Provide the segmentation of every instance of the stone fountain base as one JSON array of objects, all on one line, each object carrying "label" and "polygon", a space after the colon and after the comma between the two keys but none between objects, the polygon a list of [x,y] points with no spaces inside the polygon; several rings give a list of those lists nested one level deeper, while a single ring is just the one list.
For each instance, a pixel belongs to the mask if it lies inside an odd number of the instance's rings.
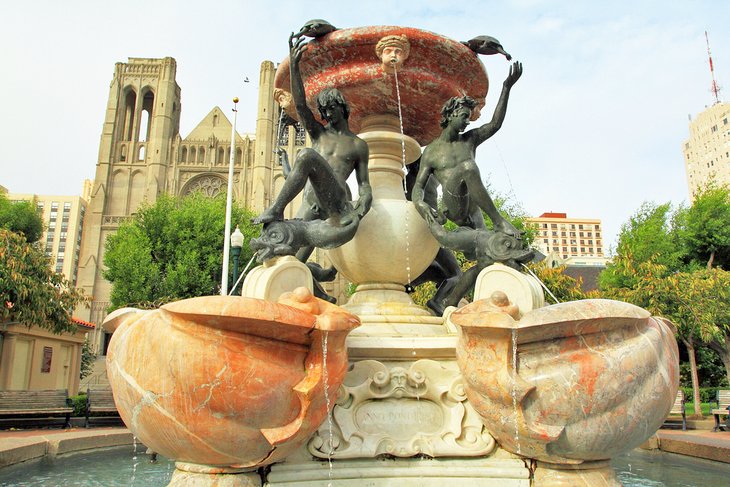
[{"label": "stone fountain base", "polygon": [[486,487],[496,485],[507,487],[530,487],[530,471],[523,460],[515,457],[500,448],[491,457],[470,459],[448,458],[425,459],[421,458],[397,459],[359,459],[332,461],[331,467],[328,461],[300,461],[293,460],[272,466],[266,486],[277,487],[291,486],[302,487],[320,487],[329,483],[334,486],[351,487],[395,486],[416,487],[441,487],[445,485]]},{"label": "stone fountain base", "polygon": [[397,486],[440,487],[447,484],[478,486],[529,486],[531,474],[528,462],[498,447],[468,402],[455,357],[456,332],[443,325],[423,325],[425,336],[415,341],[407,335],[398,336],[396,328],[383,323],[378,337],[378,327],[372,324],[367,331],[348,338],[351,367],[336,397],[332,397],[331,422],[325,421],[307,445],[281,463],[271,466],[265,486],[335,486]]},{"label": "stone fountain base", "polygon": [[484,486],[530,486],[529,462],[498,447],[467,399],[455,355],[457,331],[434,317],[419,325],[417,315],[396,323],[370,323],[348,337],[348,353],[351,365],[342,386],[330,399],[332,406],[331,422],[325,421],[308,443],[281,463],[272,466],[264,486],[323,486],[331,482],[333,486],[442,486],[446,484]]}]

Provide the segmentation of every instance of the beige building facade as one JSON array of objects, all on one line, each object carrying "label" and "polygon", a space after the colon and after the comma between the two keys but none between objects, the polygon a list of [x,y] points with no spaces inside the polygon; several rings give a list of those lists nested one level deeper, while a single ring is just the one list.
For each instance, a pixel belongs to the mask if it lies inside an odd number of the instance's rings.
[{"label": "beige building facade", "polygon": [[[221,108],[215,106],[184,139],[179,132],[182,102],[180,86],[176,83],[176,61],[170,57],[161,59],[129,58],[128,63],[117,63],[111,83],[93,185],[85,220],[85,232],[80,259],[77,286],[93,298],[90,309],[77,309],[76,316],[99,325],[107,313],[111,286],[102,276],[104,245],[107,237],[118,229],[120,224],[132,215],[143,201],[153,202],[163,193],[183,195],[196,191],[212,196],[226,191],[230,156],[233,147],[235,160],[234,167],[233,198],[256,213],[268,207],[285,180],[275,149],[285,148],[292,162],[299,150],[311,144],[299,124],[281,127],[282,111],[273,97],[275,66],[270,60],[261,63],[256,128],[256,134],[236,135],[235,146],[231,145],[232,123]],[[293,217],[301,201],[298,197],[285,211],[286,218]],[[346,283],[339,281],[327,288],[329,293],[340,294]],[[324,255],[315,252],[314,259],[325,264]],[[97,335],[94,341],[99,349],[104,339]]]},{"label": "beige building facade", "polygon": [[36,390],[67,389],[70,395],[76,395],[79,390],[82,349],[87,333],[94,329],[93,325],[75,320],[78,326],[77,332],[71,333],[55,334],[37,327],[28,327],[20,323],[4,323],[0,325],[0,390]]},{"label": "beige building facade", "polygon": [[547,256],[558,260],[560,264],[579,265],[604,265],[608,260],[604,255],[604,241],[600,219],[585,219],[569,218],[566,213],[557,213],[549,212],[533,218],[526,218],[527,222],[536,226],[537,231],[535,246]]},{"label": "beige building facade", "polygon": [[694,199],[699,190],[703,188],[711,181],[723,185],[730,185],[730,103],[718,102],[697,115],[689,124],[689,137],[683,144],[683,151],[690,201]]},{"label": "beige building facade", "polygon": [[76,285],[77,281],[80,252],[83,236],[84,223],[87,207],[88,192],[91,183],[87,180],[84,184],[84,195],[80,196],[42,195],[8,193],[7,196],[10,201],[34,201],[39,214],[42,218],[44,225],[44,231],[40,241],[46,254],[51,260],[52,269],[58,273],[63,273],[72,285]]}]

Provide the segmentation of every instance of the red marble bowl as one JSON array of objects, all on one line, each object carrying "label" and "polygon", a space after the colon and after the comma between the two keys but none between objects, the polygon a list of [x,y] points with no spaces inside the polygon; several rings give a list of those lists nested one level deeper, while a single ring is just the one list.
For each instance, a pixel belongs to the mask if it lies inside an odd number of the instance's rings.
[{"label": "red marble bowl", "polygon": [[[357,133],[363,118],[369,115],[382,114],[398,115],[397,95],[394,75],[385,72],[375,50],[378,40],[387,35],[406,35],[410,43],[410,55],[397,74],[399,83],[402,106],[404,133],[414,138],[424,147],[442,131],[439,125],[441,107],[448,99],[455,96],[469,95],[479,103],[471,119],[476,120],[484,103],[488,88],[488,80],[485,68],[474,52],[461,43],[434,33],[413,28],[389,26],[373,26],[339,30],[310,42],[300,62],[308,104],[315,116],[319,117],[315,96],[326,87],[336,87],[342,92],[351,109],[350,128]],[[275,86],[290,92],[289,56],[278,67],[275,78]]]}]

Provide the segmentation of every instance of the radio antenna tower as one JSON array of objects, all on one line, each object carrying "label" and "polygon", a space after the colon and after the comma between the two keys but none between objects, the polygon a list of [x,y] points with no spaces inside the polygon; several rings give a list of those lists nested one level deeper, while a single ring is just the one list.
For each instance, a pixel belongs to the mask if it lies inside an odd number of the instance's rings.
[{"label": "radio antenna tower", "polygon": [[720,103],[719,92],[721,91],[721,87],[717,83],[715,79],[714,69],[712,57],[710,48],[709,39],[707,31],[705,31],[705,34],[707,46],[707,50],[712,81],[710,91],[714,94],[715,104]]}]

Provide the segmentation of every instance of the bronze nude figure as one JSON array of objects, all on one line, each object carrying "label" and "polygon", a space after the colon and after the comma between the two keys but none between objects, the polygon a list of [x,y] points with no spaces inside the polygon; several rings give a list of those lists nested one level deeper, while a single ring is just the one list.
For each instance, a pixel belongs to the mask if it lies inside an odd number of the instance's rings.
[{"label": "bronze nude figure", "polygon": [[[519,263],[531,260],[533,253],[523,248],[520,232],[499,213],[481,179],[480,172],[475,160],[476,147],[499,130],[504,120],[511,88],[522,74],[522,63],[516,62],[511,65],[509,74],[503,84],[503,89],[491,121],[477,128],[465,132],[476,104],[475,100],[467,96],[450,98],[443,106],[441,122],[442,133],[424,149],[420,162],[420,166],[412,192],[413,201],[419,213],[428,223],[434,237],[447,249],[464,251],[468,258],[477,260],[477,265],[465,274],[451,277],[449,286],[443,289],[429,306],[433,311],[442,312],[446,306],[455,304],[471,289],[480,270],[491,263],[502,262],[517,267]],[[442,188],[443,214],[427,196],[428,186],[435,180]],[[456,232],[446,232],[442,226],[448,218],[460,227]],[[482,210],[493,223],[494,231],[486,229]]]}]

